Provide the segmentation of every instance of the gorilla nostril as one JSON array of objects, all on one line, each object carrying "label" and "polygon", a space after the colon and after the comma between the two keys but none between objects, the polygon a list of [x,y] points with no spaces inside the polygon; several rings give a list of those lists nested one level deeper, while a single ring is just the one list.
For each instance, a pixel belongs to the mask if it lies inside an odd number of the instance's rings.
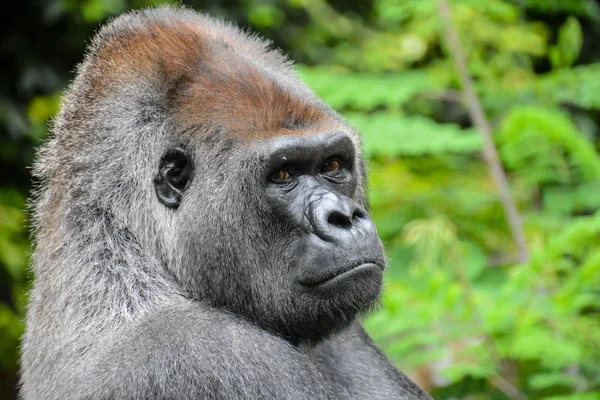
[{"label": "gorilla nostril", "polygon": [[352,219],[353,221],[359,219],[364,219],[366,216],[365,212],[359,209],[355,209],[352,215]]},{"label": "gorilla nostril", "polygon": [[328,224],[331,225],[342,228],[347,229],[351,227],[352,227],[352,220],[346,215],[340,212],[334,211],[329,216],[327,220]]}]

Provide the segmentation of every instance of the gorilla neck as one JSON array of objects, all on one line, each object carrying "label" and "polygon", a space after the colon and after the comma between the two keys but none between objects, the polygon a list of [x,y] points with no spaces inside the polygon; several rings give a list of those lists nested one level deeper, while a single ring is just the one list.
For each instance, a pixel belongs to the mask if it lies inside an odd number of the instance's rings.
[{"label": "gorilla neck", "polygon": [[[39,226],[37,247],[33,256],[33,268],[36,274],[35,289],[30,306],[31,315],[53,315],[51,325],[58,332],[89,332],[79,339],[90,339],[96,334],[118,327],[124,321],[136,319],[153,306],[177,294],[177,289],[163,272],[161,261],[146,249],[121,220],[117,222],[109,211],[72,206],[69,215],[48,215],[63,208],[58,204],[45,205],[44,199],[59,198],[50,190],[42,196],[36,220],[45,222]],[[53,220],[61,223],[52,224]]]}]

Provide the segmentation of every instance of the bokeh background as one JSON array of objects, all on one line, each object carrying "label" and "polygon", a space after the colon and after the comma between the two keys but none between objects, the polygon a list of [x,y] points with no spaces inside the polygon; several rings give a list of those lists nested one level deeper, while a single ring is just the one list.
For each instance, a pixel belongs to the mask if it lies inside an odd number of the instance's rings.
[{"label": "bokeh background", "polygon": [[[600,8],[593,0],[229,0],[207,1],[183,1],[191,7],[237,23],[268,38],[290,55],[306,83],[362,132],[370,169],[370,197],[372,212],[391,261],[381,308],[365,320],[367,329],[395,364],[440,399],[600,399],[600,213],[596,212],[600,204]],[[136,0],[41,0],[9,2],[2,12],[0,102],[0,399],[14,399],[18,368],[18,349],[31,276],[27,270],[29,246],[26,199],[31,188],[30,169],[35,147],[47,137],[49,123],[94,31],[106,20],[121,12],[163,2]]]}]

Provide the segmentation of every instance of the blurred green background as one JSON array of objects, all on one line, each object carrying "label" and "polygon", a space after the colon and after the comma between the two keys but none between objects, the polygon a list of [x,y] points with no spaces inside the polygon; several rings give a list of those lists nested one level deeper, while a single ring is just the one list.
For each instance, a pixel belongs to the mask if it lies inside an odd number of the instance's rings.
[{"label": "blurred green background", "polygon": [[[200,0],[183,2],[193,8],[233,21],[270,39],[289,54],[306,83],[362,132],[370,168],[370,196],[373,214],[390,259],[382,307],[365,321],[368,330],[396,365],[440,399],[600,399],[600,212],[600,45],[600,7],[592,0],[450,0],[452,19],[446,26],[436,0]],[[19,337],[22,333],[27,290],[31,277],[27,270],[29,252],[26,201],[31,186],[29,169],[36,146],[48,136],[48,123],[59,107],[60,97],[95,30],[110,17],[127,10],[164,2],[136,0],[42,0],[11,2],[2,14],[0,106],[0,399],[15,397]],[[468,111],[481,104],[522,221],[528,251],[521,251],[507,223],[498,187],[482,154],[484,142]],[[453,58],[458,51],[463,53],[478,101],[468,103]],[[458,32],[460,48],[449,42],[448,29]]]}]

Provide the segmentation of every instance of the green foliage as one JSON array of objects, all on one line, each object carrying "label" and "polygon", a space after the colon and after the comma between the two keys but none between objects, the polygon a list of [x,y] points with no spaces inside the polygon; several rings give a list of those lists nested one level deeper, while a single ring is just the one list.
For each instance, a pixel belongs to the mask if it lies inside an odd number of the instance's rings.
[{"label": "green foliage", "polygon": [[22,318],[25,303],[24,294],[25,273],[28,260],[29,246],[24,233],[25,216],[22,210],[24,206],[24,200],[20,194],[13,190],[0,190],[0,268],[0,279],[6,273],[13,284],[12,290],[14,302],[12,306],[0,303],[0,355],[0,370],[15,373],[17,369],[18,349],[17,345],[24,328]]},{"label": "green foliage", "polygon": [[74,0],[61,0],[61,6],[65,11],[70,12],[80,10],[81,14],[85,19],[87,21],[91,23],[99,22],[109,16],[118,14],[126,9],[126,4],[124,0],[86,0],[82,1]]},{"label": "green foliage", "polygon": [[354,109],[366,111],[374,110],[380,107],[398,108],[405,104],[418,94],[444,89],[444,83],[441,78],[423,71],[407,72],[403,74],[394,74],[352,73],[345,68],[309,68],[303,67],[298,69],[303,80],[321,97],[333,107],[337,109]]},{"label": "green foliage", "polygon": [[276,28],[280,26],[283,20],[283,12],[279,9],[275,7],[262,5],[249,9],[249,19],[252,24],[257,27],[262,28]]},{"label": "green foliage", "polygon": [[14,310],[4,304],[0,303],[0,335],[3,339],[0,343],[0,354],[3,354],[0,358],[0,368],[7,373],[16,373],[18,356],[18,341],[23,333],[24,325],[22,321]]},{"label": "green foliage", "polygon": [[549,56],[551,62],[554,68],[560,68],[569,67],[573,65],[580,53],[583,43],[583,35],[581,27],[577,19],[573,17],[569,17],[563,26],[559,30],[558,45],[550,49]]},{"label": "green foliage", "polygon": [[107,18],[118,14],[125,11],[129,8],[139,8],[149,6],[157,6],[167,4],[177,4],[177,2],[170,0],[133,0],[130,5],[126,0],[58,0],[57,2],[63,11],[69,13],[78,13],[84,18],[86,22],[91,24],[100,22]]},{"label": "green foliage", "polygon": [[592,142],[579,133],[569,118],[558,110],[528,106],[521,106],[510,110],[505,116],[495,136],[501,155],[506,167],[513,170],[528,183],[534,185],[553,183],[560,183],[569,184],[582,181],[600,180],[600,160]]},{"label": "green foliage", "polygon": [[600,109],[600,81],[598,78],[600,75],[600,64],[592,64],[584,66],[578,66],[572,69],[559,71],[547,75],[535,82],[534,89],[539,95],[541,99],[558,103],[565,103],[572,104],[585,109]]},{"label": "green foliage", "polygon": [[534,10],[549,14],[559,14],[566,13],[580,16],[593,17],[597,18],[600,14],[600,10],[597,4],[594,0],[511,0],[512,3],[518,4],[525,8]]},{"label": "green foliage", "polygon": [[379,112],[372,114],[351,113],[347,115],[348,120],[363,133],[365,152],[370,155],[390,156],[401,155],[419,156],[430,154],[455,153],[471,153],[482,149],[482,143],[480,135],[475,130],[462,130],[454,124],[438,124],[428,118],[417,116],[406,116],[390,113]]},{"label": "green foliage", "polygon": [[[9,274],[15,279],[22,280],[27,262],[26,256],[28,248],[27,243],[22,241],[22,235],[25,222],[25,218],[23,212],[19,209],[10,205],[0,203],[0,261],[6,268]],[[8,192],[1,192],[2,197],[15,197],[19,194]]]},{"label": "green foliage", "polygon": [[577,214],[582,214],[590,210],[600,209],[600,196],[596,195],[600,192],[600,182],[594,181],[581,183],[574,185],[567,185],[553,186],[545,188],[543,198],[543,207],[550,213],[566,215]]}]

